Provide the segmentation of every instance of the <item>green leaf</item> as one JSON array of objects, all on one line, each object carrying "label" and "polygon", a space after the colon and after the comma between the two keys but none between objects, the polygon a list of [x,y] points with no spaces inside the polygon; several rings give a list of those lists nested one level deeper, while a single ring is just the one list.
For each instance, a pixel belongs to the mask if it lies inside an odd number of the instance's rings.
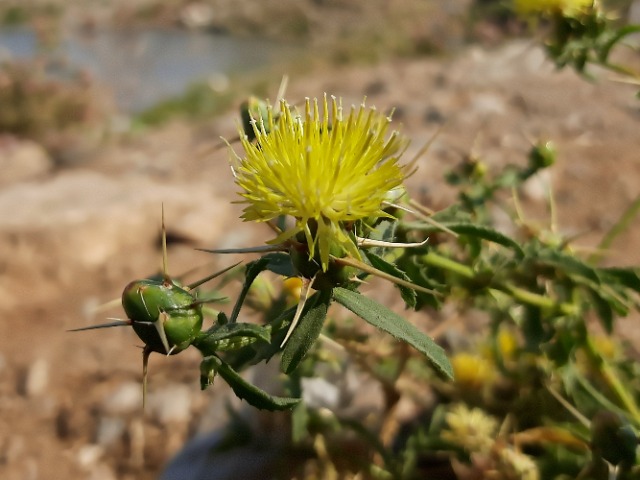
[{"label": "green leaf", "polygon": [[597,271],[602,275],[600,276],[609,277],[624,286],[637,292],[640,292],[640,276],[639,274],[640,270],[636,268],[613,268],[602,268]]},{"label": "green leaf", "polygon": [[283,397],[273,396],[245,380],[229,365],[213,354],[204,358],[201,364],[201,373],[203,377],[210,378],[217,373],[226,381],[233,390],[237,397],[245,400],[251,405],[259,409],[263,409],[272,411],[289,410],[300,402],[300,398]]},{"label": "green leaf", "polygon": [[220,343],[227,340],[233,342],[244,338],[248,338],[262,341],[268,343],[271,341],[271,333],[269,328],[260,325],[247,323],[228,323],[224,324],[219,324],[215,325],[206,331],[199,334],[193,343],[193,345],[206,355],[211,355],[220,349]]},{"label": "green leaf", "polygon": [[[450,285],[446,280],[443,269],[436,269],[427,267],[413,248],[409,253],[406,249],[396,262],[409,278],[412,283],[427,286],[438,291],[447,291]],[[440,307],[441,302],[441,298],[421,291],[416,291],[417,299],[415,309],[418,310],[426,305],[436,309]]]},{"label": "green leaf", "polygon": [[[376,224],[376,226],[365,236],[370,239],[388,242],[393,242],[398,222],[395,220],[387,219],[383,219]],[[382,255],[384,251],[384,247],[367,248],[367,252],[373,252],[379,255]]]},{"label": "green leaf", "polygon": [[453,372],[452,367],[443,349],[439,346],[429,337],[403,318],[374,301],[358,293],[340,287],[333,290],[333,296],[336,301],[372,325],[409,344],[425,355],[437,370],[449,378],[453,379]]},{"label": "green leaf", "polygon": [[331,290],[322,290],[313,302],[305,307],[297,326],[291,335],[283,351],[281,361],[281,367],[282,371],[288,374],[295,370],[299,364],[316,341],[321,332],[331,300]]},{"label": "green leaf", "polygon": [[[408,282],[412,282],[412,281],[407,275],[407,274],[395,265],[389,262],[372,252],[368,251],[365,253],[367,258],[373,267],[395,277],[402,279]],[[415,290],[405,286],[397,284],[394,285],[399,289],[401,296],[409,308],[415,308],[417,301],[417,294]]]},{"label": "green leaf", "polygon": [[541,250],[538,263],[545,264],[553,267],[578,281],[581,277],[599,286],[601,281],[595,269],[584,262],[573,256],[558,251],[550,250]]},{"label": "green leaf", "polygon": [[592,304],[597,313],[601,323],[605,329],[607,333],[611,334],[613,330],[613,311],[611,305],[594,290],[588,290],[589,296]]},{"label": "green leaf", "polygon": [[291,437],[293,444],[298,444],[309,437],[309,412],[306,405],[302,402],[295,406],[291,416]]},{"label": "green leaf", "polygon": [[[520,245],[514,240],[507,236],[492,228],[465,222],[459,223],[439,222],[445,227],[460,235],[464,235],[493,242],[511,249],[515,251],[520,256],[524,256],[524,252]],[[410,222],[404,224],[404,228],[419,230],[426,233],[437,233],[442,229],[435,225],[428,224],[421,222]]]},{"label": "green leaf", "polygon": [[512,249],[522,257],[525,253],[516,241],[492,228],[478,225],[463,223],[459,223],[457,224],[445,224],[446,227],[459,234],[478,238],[493,242]]},{"label": "green leaf", "polygon": [[269,260],[265,269],[282,276],[287,277],[297,276],[289,254],[281,252],[267,253],[261,258]]},{"label": "green leaf", "polygon": [[239,295],[229,320],[231,323],[235,323],[239,314],[241,308],[252,283],[259,274],[266,269],[269,264],[270,260],[266,255],[246,265],[245,279],[242,290]]},{"label": "green leaf", "polygon": [[[270,344],[259,344],[254,346],[256,352],[252,360],[253,364],[263,361],[268,361],[275,355],[281,352],[281,345],[285,337],[287,331],[287,327],[291,324],[293,318],[294,318],[297,306],[293,306],[280,314],[280,315],[269,323],[268,327],[270,327],[272,332]],[[310,305],[316,302],[319,292],[315,292],[306,302]]]}]

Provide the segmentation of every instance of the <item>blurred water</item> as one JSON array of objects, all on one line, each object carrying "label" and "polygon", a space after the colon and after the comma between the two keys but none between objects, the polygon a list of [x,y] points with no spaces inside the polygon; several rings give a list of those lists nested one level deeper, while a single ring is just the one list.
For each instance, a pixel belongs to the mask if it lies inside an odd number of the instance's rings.
[{"label": "blurred water", "polygon": [[78,67],[86,70],[98,81],[112,89],[117,105],[126,112],[138,112],[166,98],[183,92],[186,86],[196,81],[213,79],[221,83],[228,74],[250,73],[264,66],[289,59],[300,51],[299,47],[259,39],[237,38],[225,35],[169,29],[115,30],[98,31],[87,34],[74,33],[66,36],[53,48],[45,51],[41,47],[34,32],[26,28],[0,29],[0,60],[11,58],[25,59],[43,55],[56,61],[53,65]]}]

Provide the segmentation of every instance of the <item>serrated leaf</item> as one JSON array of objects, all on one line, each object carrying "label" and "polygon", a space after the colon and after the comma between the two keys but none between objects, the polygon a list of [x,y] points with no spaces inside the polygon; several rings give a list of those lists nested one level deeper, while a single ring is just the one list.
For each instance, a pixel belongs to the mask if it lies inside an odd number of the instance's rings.
[{"label": "serrated leaf", "polygon": [[463,223],[468,223],[472,221],[472,215],[458,203],[454,203],[448,207],[438,211],[431,216],[431,218],[439,223],[448,223],[452,224]]},{"label": "serrated leaf", "polygon": [[244,399],[249,404],[259,409],[263,409],[271,411],[289,410],[299,403],[301,399],[297,398],[273,396],[261,389],[245,380],[229,365],[216,356],[212,355],[204,358],[201,365],[201,371],[204,376],[211,376],[213,372],[218,373],[230,386],[238,398]]},{"label": "serrated leaf", "polygon": [[238,337],[250,337],[268,343],[271,341],[270,329],[260,325],[247,323],[227,323],[220,325],[215,325],[205,332],[201,332],[197,337],[193,343],[194,346],[204,352],[213,352],[216,344],[222,340],[231,339]]},{"label": "serrated leaf", "polygon": [[558,251],[541,250],[539,263],[547,264],[562,271],[567,275],[579,281],[579,277],[586,279],[595,284],[599,285],[601,281],[595,269],[584,262],[573,256],[562,253]]},{"label": "serrated leaf", "polygon": [[[365,252],[367,258],[373,267],[395,277],[402,279],[408,282],[412,282],[412,281],[407,274],[395,265],[389,262],[372,252],[369,251]],[[415,290],[405,286],[397,284],[394,285],[399,289],[401,296],[409,308],[415,308],[417,300],[417,294]]]},{"label": "serrated leaf", "polygon": [[281,367],[282,371],[288,374],[295,370],[299,364],[304,358],[319,336],[323,326],[331,300],[331,290],[324,290],[319,292],[319,296],[315,297],[311,297],[312,303],[306,306],[301,316],[298,324],[288,340],[283,351],[281,359]]},{"label": "serrated leaf", "polygon": [[398,339],[406,342],[425,355],[438,371],[449,378],[453,379],[453,368],[443,349],[439,346],[429,337],[403,318],[374,301],[356,292],[339,287],[333,290],[333,296],[336,301],[375,327],[388,333]]},{"label": "serrated leaf", "polygon": [[636,268],[602,268],[597,271],[605,276],[610,277],[624,286],[637,292],[640,292],[640,279],[639,270]]},{"label": "serrated leaf", "polygon": [[525,255],[521,247],[516,241],[494,229],[489,227],[464,223],[459,223],[457,224],[445,224],[446,227],[459,234],[471,236],[493,242],[512,249],[517,252],[521,256]]},{"label": "serrated leaf", "polygon": [[[377,225],[365,236],[369,239],[387,242],[391,242],[394,240],[396,228],[398,223],[396,220],[384,219],[377,223]],[[374,247],[367,250],[369,252],[373,252],[380,255],[384,252],[384,247]]]},{"label": "serrated leaf", "polygon": [[[460,235],[464,235],[493,242],[511,249],[515,251],[520,256],[524,256],[524,252],[521,246],[516,241],[496,230],[492,228],[465,222],[459,223],[453,223],[440,221],[441,225]],[[442,230],[437,226],[419,222],[405,223],[405,228],[410,229],[414,229],[422,231],[426,233],[436,233]]]},{"label": "serrated leaf", "polygon": [[392,242],[395,235],[395,231],[397,226],[397,221],[390,219],[381,219],[377,224],[371,231],[367,236],[367,238],[383,241]]}]

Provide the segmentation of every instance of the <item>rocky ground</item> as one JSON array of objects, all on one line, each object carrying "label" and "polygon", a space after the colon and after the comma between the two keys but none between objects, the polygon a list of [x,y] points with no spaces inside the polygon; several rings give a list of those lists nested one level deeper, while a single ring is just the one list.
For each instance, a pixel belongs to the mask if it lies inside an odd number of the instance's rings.
[{"label": "rocky ground", "polygon": [[[0,377],[0,476],[4,479],[152,479],[187,438],[221,424],[228,392],[222,383],[205,392],[199,392],[198,357],[188,353],[167,359],[152,357],[148,409],[141,412],[141,357],[137,339],[128,328],[69,334],[67,329],[89,325],[122,314],[117,308],[96,314],[94,307],[117,297],[127,282],[156,271],[160,265],[159,234],[161,204],[164,209],[171,240],[168,265],[174,274],[205,264],[205,273],[229,264],[231,260],[193,251],[193,247],[247,246],[262,243],[266,231],[239,221],[240,206],[231,204],[236,192],[223,150],[213,153],[208,150],[220,135],[233,137],[235,116],[231,113],[202,126],[176,122],[157,130],[106,143],[91,161],[57,169],[37,145],[4,137],[0,142]],[[581,236],[577,243],[592,247],[640,192],[640,106],[633,87],[611,81],[606,73],[591,84],[569,71],[557,72],[532,41],[513,41],[493,50],[473,46],[451,57],[388,61],[376,66],[344,67],[292,77],[287,96],[294,101],[327,93],[342,97],[345,104],[365,102],[384,110],[395,108],[394,118],[412,141],[407,158],[440,131],[430,150],[419,162],[419,172],[409,180],[409,190],[435,208],[445,207],[451,199],[441,175],[470,152],[484,159],[491,169],[508,162],[522,162],[534,139],[554,140],[559,152],[558,163],[547,175],[555,193],[560,233]],[[636,222],[614,245],[608,261],[613,264],[640,264],[640,228]],[[547,223],[544,190],[532,183],[525,199],[534,222]],[[627,333],[634,338],[639,335],[627,324]],[[276,91],[279,77],[272,79]]]}]

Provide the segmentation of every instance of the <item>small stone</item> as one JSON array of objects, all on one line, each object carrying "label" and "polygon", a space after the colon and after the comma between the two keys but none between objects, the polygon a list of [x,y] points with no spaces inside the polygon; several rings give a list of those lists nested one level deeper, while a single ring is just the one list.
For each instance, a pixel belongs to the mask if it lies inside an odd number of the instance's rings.
[{"label": "small stone", "polygon": [[141,409],[142,403],[142,388],[140,384],[136,382],[128,382],[118,386],[118,388],[105,398],[102,403],[102,407],[105,412],[112,415],[120,415],[132,413]]},{"label": "small stone", "polygon": [[340,398],[340,391],[337,385],[324,378],[319,377],[315,378],[304,378],[301,380],[303,392],[304,403],[310,407],[316,409],[322,408],[335,409],[338,405]]},{"label": "small stone", "polygon": [[89,470],[93,469],[96,464],[104,454],[104,449],[99,445],[92,444],[81,447],[76,456],[77,463],[83,468]]},{"label": "small stone", "polygon": [[41,358],[32,363],[27,372],[24,381],[24,394],[29,397],[37,396],[45,392],[49,383],[49,365],[47,361]]},{"label": "small stone", "polygon": [[191,390],[187,385],[175,384],[164,388],[149,395],[148,402],[149,410],[158,421],[163,424],[176,423],[188,421],[191,416],[192,398]]},{"label": "small stone", "polygon": [[105,448],[107,448],[117,443],[123,436],[127,427],[126,423],[122,418],[106,417],[102,417],[99,421],[96,434],[96,440],[97,444]]}]

